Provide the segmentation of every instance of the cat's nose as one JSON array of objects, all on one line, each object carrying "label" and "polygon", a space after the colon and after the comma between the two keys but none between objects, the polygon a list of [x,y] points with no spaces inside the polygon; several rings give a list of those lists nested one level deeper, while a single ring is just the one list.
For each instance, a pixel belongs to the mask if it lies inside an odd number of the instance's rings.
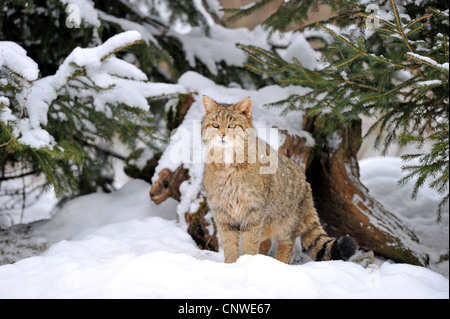
[{"label": "cat's nose", "polygon": [[223,132],[219,132],[219,135],[222,139],[225,135],[225,133]]}]

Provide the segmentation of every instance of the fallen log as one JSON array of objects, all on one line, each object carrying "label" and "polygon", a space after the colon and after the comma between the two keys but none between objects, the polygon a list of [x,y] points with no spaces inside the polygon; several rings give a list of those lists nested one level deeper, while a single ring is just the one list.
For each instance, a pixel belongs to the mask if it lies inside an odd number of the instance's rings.
[{"label": "fallen log", "polygon": [[387,210],[369,194],[368,190],[360,181],[359,168],[356,155],[360,145],[361,135],[361,122],[355,122],[349,128],[338,130],[335,134],[333,140],[325,143],[323,150],[331,155],[326,159],[315,158],[307,169],[307,178],[312,187],[317,209],[328,233],[334,236],[339,236],[346,234],[354,237],[360,247],[368,251],[372,250],[378,255],[400,262],[421,265],[426,264],[427,257],[414,251],[419,240],[413,232],[398,218]]}]

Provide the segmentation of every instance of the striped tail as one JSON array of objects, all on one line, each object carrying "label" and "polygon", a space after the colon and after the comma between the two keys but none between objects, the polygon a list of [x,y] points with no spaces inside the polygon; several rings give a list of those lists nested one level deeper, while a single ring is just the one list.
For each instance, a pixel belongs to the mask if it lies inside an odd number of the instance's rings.
[{"label": "striped tail", "polygon": [[308,251],[311,258],[317,261],[326,260],[348,260],[356,252],[357,246],[356,242],[351,236],[344,236],[337,239],[329,237],[323,229],[319,222],[318,219],[311,223],[309,229],[300,234],[303,249]]},{"label": "striped tail", "polygon": [[324,260],[348,260],[351,256],[355,254],[357,247],[356,241],[351,237],[347,236],[341,237],[337,239],[329,237],[321,225],[319,217],[315,208],[310,187],[307,182],[307,190],[302,206],[305,207],[309,207],[309,209],[305,209],[305,213],[303,216],[303,221],[297,231],[297,235],[301,237],[302,248],[308,251],[311,258],[317,261]]},{"label": "striped tail", "polygon": [[344,236],[337,239],[331,238],[328,237],[328,240],[320,246],[313,249],[317,252],[314,259],[318,261],[323,260],[347,260],[356,253],[357,246],[355,240],[349,236]]}]

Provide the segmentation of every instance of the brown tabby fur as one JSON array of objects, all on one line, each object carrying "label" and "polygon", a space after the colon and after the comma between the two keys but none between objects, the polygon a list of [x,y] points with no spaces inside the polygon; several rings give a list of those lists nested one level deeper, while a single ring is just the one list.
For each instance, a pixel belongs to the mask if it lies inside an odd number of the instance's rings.
[{"label": "brown tabby fur", "polygon": [[[256,156],[256,161],[250,161],[249,144],[252,140],[261,141],[252,134],[253,126],[251,116],[251,100],[248,98],[235,105],[221,104],[204,95],[205,118],[202,125],[202,137],[207,147],[207,161],[205,165],[204,183],[210,207],[212,208],[219,231],[227,263],[236,261],[239,256],[239,240],[242,235],[242,254],[266,254],[270,248],[272,238],[278,242],[278,248],[275,258],[286,263],[290,262],[296,237],[300,236],[303,249],[307,250],[314,260],[347,259],[355,252],[356,244],[351,237],[330,238],[322,228],[314,205],[311,188],[298,164],[271,149],[266,143],[261,142],[265,151]],[[268,158],[273,160],[275,155],[278,166],[273,174],[261,174],[261,168],[267,167]],[[233,151],[228,156],[221,153],[226,148]],[[238,155],[243,153],[243,160],[238,160]]]}]

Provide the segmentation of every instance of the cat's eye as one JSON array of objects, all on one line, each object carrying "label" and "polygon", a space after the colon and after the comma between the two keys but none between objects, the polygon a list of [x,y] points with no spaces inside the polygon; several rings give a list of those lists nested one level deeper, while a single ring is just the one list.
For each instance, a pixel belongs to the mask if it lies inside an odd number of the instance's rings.
[{"label": "cat's eye", "polygon": [[219,124],[215,123],[213,123],[212,126],[214,128],[219,128]]},{"label": "cat's eye", "polygon": [[228,128],[232,129],[236,127],[236,124],[232,123],[233,124],[229,124],[228,127]]}]

